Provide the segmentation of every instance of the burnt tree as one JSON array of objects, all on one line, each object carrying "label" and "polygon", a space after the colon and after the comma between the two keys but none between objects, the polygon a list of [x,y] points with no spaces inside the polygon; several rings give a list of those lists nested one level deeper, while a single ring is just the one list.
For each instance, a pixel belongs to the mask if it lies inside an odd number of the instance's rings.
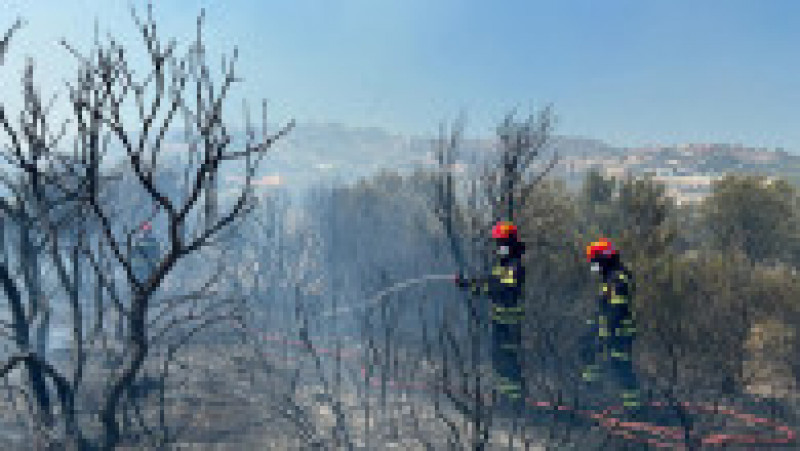
[{"label": "burnt tree", "polygon": [[[9,267],[5,258],[0,266],[0,279],[12,321],[1,324],[17,351],[0,368],[0,378],[21,366],[29,376],[24,389],[32,394],[40,424],[51,430],[57,417],[66,425],[66,444],[79,449],[111,449],[123,443],[131,411],[142,420],[138,403],[145,364],[156,357],[171,358],[181,344],[215,323],[243,320],[242,303],[227,297],[208,295],[219,279],[218,274],[205,268],[197,275],[209,275],[191,295],[162,297],[169,274],[215,246],[214,239],[256,207],[252,179],[269,148],[295,126],[293,121],[273,134],[267,133],[265,111],[258,136],[246,116],[246,140],[238,147],[233,146],[234,134],[223,118],[231,89],[240,81],[235,71],[238,52],[223,62],[222,81],[213,81],[202,38],[202,13],[197,22],[197,38],[183,55],[178,55],[177,42],[160,40],[149,4],[145,20],[132,11],[133,19],[145,45],[151,70],[141,76],[134,72],[126,49],[113,36],[102,42],[96,31],[94,45],[85,55],[64,41],[63,46],[77,58],[78,74],[67,86],[71,118],[53,133],[47,120],[49,108],[33,85],[33,65],[29,62],[24,81],[24,108],[16,128],[0,103],[0,125],[9,143],[4,153],[13,170],[3,176],[3,184],[17,197],[5,196],[0,204],[4,225],[14,224],[14,230],[35,234],[21,246],[26,265],[19,278]],[[52,364],[33,331],[38,327],[47,327],[47,297],[35,279],[44,272],[30,256],[46,258],[68,302],[72,331],[72,374]],[[82,382],[88,344],[106,333],[107,309],[118,312],[124,334],[114,370],[103,382],[100,398],[77,397]],[[179,190],[167,189],[160,174],[165,170],[164,145],[182,115],[189,147],[185,185]],[[135,221],[122,221],[118,206],[110,202],[109,194],[120,188],[118,178],[109,175],[121,171],[132,179],[149,204]],[[126,245],[144,221],[151,221],[154,235],[161,243],[145,265],[136,265],[136,247]],[[220,172],[231,165],[245,172],[233,201],[224,204],[216,199]],[[84,433],[98,419],[102,432],[97,438]],[[0,46],[2,56],[18,23],[6,34]],[[89,417],[76,416],[75,403],[81,400]],[[90,332],[82,328],[90,313],[97,321]],[[68,136],[73,139],[71,155],[61,149]],[[81,300],[95,296],[94,312]],[[53,409],[50,382],[61,409]],[[95,281],[95,290],[81,284],[86,279]],[[121,151],[122,162],[113,156],[115,148]]]}]

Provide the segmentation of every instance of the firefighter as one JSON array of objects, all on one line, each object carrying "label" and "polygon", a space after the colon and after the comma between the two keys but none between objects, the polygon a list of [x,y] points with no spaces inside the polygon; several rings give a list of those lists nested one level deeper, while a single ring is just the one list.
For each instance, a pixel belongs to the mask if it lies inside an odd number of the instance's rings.
[{"label": "firefighter", "polygon": [[521,325],[524,314],[524,308],[521,303],[525,272],[521,260],[525,247],[518,238],[517,227],[509,221],[499,221],[492,229],[491,234],[494,247],[494,256],[491,274],[482,277],[468,278],[458,274],[455,281],[459,287],[470,290],[474,295],[488,295],[491,301],[492,341],[492,361],[497,380],[496,391],[500,398],[500,404],[515,408],[521,407],[523,389],[520,358],[521,340]]},{"label": "firefighter", "polygon": [[160,244],[152,229],[152,225],[148,220],[140,225],[139,229],[139,233],[133,246],[133,256],[132,260],[134,273],[140,282],[146,281],[153,271],[160,256],[161,251]]},{"label": "firefighter", "polygon": [[587,247],[586,255],[592,271],[599,274],[601,281],[598,302],[598,313],[595,321],[591,321],[595,334],[595,351],[591,362],[585,369],[582,376],[585,381],[592,382],[599,380],[605,373],[610,373],[612,380],[621,386],[622,404],[626,410],[635,412],[640,405],[638,384],[632,361],[632,347],[636,332],[635,318],[631,303],[632,288],[633,282],[631,273],[621,264],[619,252],[608,240],[602,238]]}]

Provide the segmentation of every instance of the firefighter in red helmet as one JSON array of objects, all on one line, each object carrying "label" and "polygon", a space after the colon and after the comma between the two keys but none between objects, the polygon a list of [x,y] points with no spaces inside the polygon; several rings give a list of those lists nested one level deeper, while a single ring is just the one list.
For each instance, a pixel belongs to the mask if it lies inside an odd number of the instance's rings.
[{"label": "firefighter in red helmet", "polygon": [[631,301],[633,279],[630,273],[621,262],[618,250],[604,237],[592,243],[586,249],[587,262],[591,264],[592,271],[598,273],[601,280],[598,301],[598,315],[593,322],[596,348],[590,363],[585,369],[582,376],[585,381],[590,382],[598,380],[604,373],[608,373],[622,388],[622,404],[626,409],[636,410],[639,406],[638,382],[634,371],[632,359],[632,349],[636,331],[635,319]]},{"label": "firefighter in red helmet", "polygon": [[149,278],[157,263],[160,256],[161,250],[160,244],[154,232],[150,221],[145,221],[140,225],[139,230],[132,247],[132,265],[134,273],[140,282],[144,282]]},{"label": "firefighter in red helmet", "polygon": [[490,274],[484,277],[466,278],[460,275],[456,276],[456,282],[460,287],[470,289],[474,295],[488,295],[491,300],[492,344],[492,359],[495,373],[497,377],[496,392],[500,397],[499,404],[516,409],[520,408],[523,394],[521,366],[519,358],[521,347],[521,330],[524,308],[521,303],[525,272],[522,262],[525,246],[518,238],[517,227],[509,221],[499,221],[492,228],[491,235],[494,246],[494,260]]}]

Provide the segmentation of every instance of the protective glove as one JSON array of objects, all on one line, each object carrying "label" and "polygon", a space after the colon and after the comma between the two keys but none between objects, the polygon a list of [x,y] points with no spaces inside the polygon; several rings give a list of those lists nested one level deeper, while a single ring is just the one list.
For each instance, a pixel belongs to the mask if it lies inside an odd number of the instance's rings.
[{"label": "protective glove", "polygon": [[468,285],[468,280],[460,273],[454,275],[454,283],[460,288],[466,288]]}]

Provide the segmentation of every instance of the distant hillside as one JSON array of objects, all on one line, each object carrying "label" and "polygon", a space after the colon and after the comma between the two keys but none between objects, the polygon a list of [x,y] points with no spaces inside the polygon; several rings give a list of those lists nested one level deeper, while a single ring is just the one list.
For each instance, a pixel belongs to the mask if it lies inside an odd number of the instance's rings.
[{"label": "distant hillside", "polygon": [[601,151],[591,157],[568,157],[563,161],[567,172],[577,179],[589,168],[596,167],[611,176],[622,177],[629,175],[635,176],[654,175],[656,180],[665,184],[669,194],[675,196],[679,202],[696,202],[701,200],[710,192],[713,181],[729,173],[755,174],[785,179],[800,187],[800,156],[792,155],[782,151],[723,144],[691,144],[691,145],[638,148],[630,148],[608,152]]},{"label": "distant hillside", "polygon": [[[358,128],[335,124],[300,124],[284,139],[278,142],[262,165],[262,175],[291,189],[302,189],[319,182],[352,182],[361,177],[367,177],[382,169],[395,169],[402,172],[418,167],[432,164],[433,137],[411,137],[390,133],[378,128]],[[663,176],[676,175],[715,175],[730,172],[759,173],[784,177],[800,185],[800,157],[785,152],[723,144],[671,146],[644,148],[618,148],[594,139],[555,136],[543,155],[548,162],[553,150],[557,150],[561,158],[553,176],[564,178],[574,187],[581,181],[586,170],[593,167],[601,168],[613,175],[657,173]],[[467,139],[462,142],[460,154],[462,162],[471,163],[490,157],[498,149],[495,139]]]},{"label": "distant hillside", "polygon": [[[412,137],[394,134],[375,128],[353,128],[335,124],[313,125],[306,124],[299,126],[283,140],[278,143],[264,165],[265,171],[280,174],[285,183],[299,187],[304,187],[315,182],[336,180],[350,183],[361,177],[367,177],[383,169],[393,169],[403,172],[422,166],[429,166],[433,164],[434,137]],[[556,148],[561,155],[586,156],[601,153],[617,154],[621,150],[612,148],[600,141],[566,137],[556,137],[543,156],[549,157]],[[493,154],[497,144],[494,139],[463,139],[459,151],[459,160],[467,164],[482,161]]]}]

